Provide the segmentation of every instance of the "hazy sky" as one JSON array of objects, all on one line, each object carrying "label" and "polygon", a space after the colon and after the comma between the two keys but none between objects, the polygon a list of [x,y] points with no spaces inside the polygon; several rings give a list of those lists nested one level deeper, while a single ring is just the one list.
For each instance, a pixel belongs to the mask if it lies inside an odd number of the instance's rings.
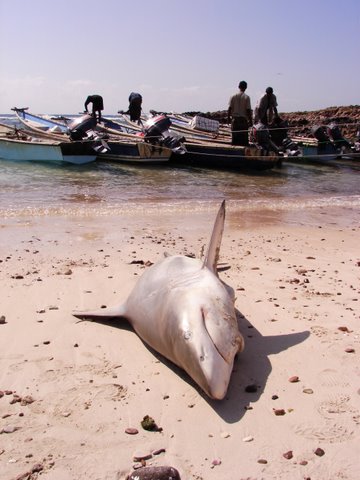
[{"label": "hazy sky", "polygon": [[127,108],[129,92],[134,91],[142,92],[144,111],[151,109],[182,112],[192,110],[211,111],[227,109],[229,96],[236,91],[240,80],[246,80],[253,108],[267,86],[272,86],[278,99],[279,111],[313,110],[330,106],[360,104],[360,0],[354,0],[140,0],[0,0],[0,113],[10,113],[11,107],[29,107],[32,113],[77,113],[82,111],[87,94],[98,93],[104,97],[105,115]]}]

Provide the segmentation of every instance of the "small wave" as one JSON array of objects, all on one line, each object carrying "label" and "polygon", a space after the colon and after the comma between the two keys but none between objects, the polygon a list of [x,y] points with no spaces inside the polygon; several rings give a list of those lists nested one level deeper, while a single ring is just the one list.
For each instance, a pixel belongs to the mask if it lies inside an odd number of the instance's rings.
[{"label": "small wave", "polygon": [[[186,213],[208,213],[217,210],[222,198],[207,200],[198,200],[178,201],[174,200],[170,202],[150,201],[129,202],[110,205],[99,202],[97,196],[79,204],[65,204],[58,206],[29,207],[0,209],[0,215],[4,218],[46,216],[66,216],[83,217],[122,216],[138,214],[147,215]],[[285,212],[310,211],[314,209],[324,209],[328,210],[341,208],[360,209],[360,195],[346,197],[336,196],[324,198],[290,199],[240,199],[227,201],[227,211],[232,212],[281,211]]]}]

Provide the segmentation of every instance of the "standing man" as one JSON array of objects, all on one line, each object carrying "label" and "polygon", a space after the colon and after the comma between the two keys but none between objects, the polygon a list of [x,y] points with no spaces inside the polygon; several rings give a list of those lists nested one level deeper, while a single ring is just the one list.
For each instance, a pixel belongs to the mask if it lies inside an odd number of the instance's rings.
[{"label": "standing man", "polygon": [[247,88],[247,82],[242,80],[239,84],[239,88],[240,92],[232,96],[229,101],[228,116],[228,123],[231,119],[232,145],[237,145],[246,146],[249,144],[248,135],[248,129],[252,124],[252,115],[250,97],[245,92]]},{"label": "standing man", "polygon": [[254,116],[254,123],[258,123],[260,121],[263,125],[267,125],[272,122],[273,118],[277,119],[278,117],[277,104],[278,106],[276,97],[273,92],[273,87],[267,87],[266,92],[260,99],[255,109]]},{"label": "standing man", "polygon": [[92,115],[97,119],[97,123],[100,123],[101,119],[101,111],[104,109],[103,100],[102,96],[98,95],[89,95],[86,100],[84,105],[85,107],[85,112],[88,113],[88,106],[91,102],[92,104]]}]

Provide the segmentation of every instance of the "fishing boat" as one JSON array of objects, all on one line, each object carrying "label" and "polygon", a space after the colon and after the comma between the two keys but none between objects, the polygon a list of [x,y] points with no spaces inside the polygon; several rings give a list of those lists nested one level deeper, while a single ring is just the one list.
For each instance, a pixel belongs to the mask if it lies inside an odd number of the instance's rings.
[{"label": "fishing boat", "polygon": [[83,144],[79,144],[79,142],[63,142],[46,138],[33,136],[22,130],[17,129],[4,124],[0,124],[0,159],[15,161],[35,161],[58,162],[63,162],[80,165],[92,162],[96,160],[96,154],[92,151],[90,147],[86,150]]},{"label": "fishing boat", "polygon": [[56,117],[48,118],[44,116],[36,115],[30,113],[25,109],[14,108],[15,113],[17,118],[25,128],[37,135],[41,135],[53,140],[75,143],[71,139],[78,139],[84,142],[89,141],[93,141],[100,147],[101,142],[105,142],[107,148],[102,148],[97,151],[97,161],[109,161],[125,163],[137,163],[153,165],[168,162],[172,153],[172,149],[162,146],[159,142],[152,144],[146,143],[143,137],[138,135],[138,131],[107,119],[103,118],[101,123],[97,125],[94,118],[90,115],[83,115],[72,119],[64,117]]},{"label": "fishing boat", "polygon": [[160,114],[147,119],[143,117],[143,127],[139,126],[135,122],[131,122],[126,116],[122,115],[121,120],[125,125],[139,131],[146,128],[148,123],[156,124],[167,119],[169,127],[169,134],[174,137],[178,137],[185,148],[181,155],[173,153],[170,158],[170,163],[178,165],[187,165],[204,168],[228,169],[242,171],[256,171],[269,170],[280,164],[283,157],[275,146],[275,152],[268,148],[268,145],[260,145],[254,142],[248,146],[237,146],[231,145],[231,139],[230,135],[221,134],[220,138],[216,138],[208,132],[201,131],[197,128],[191,129],[190,127],[176,128],[179,123],[189,123],[180,117],[172,115]]}]

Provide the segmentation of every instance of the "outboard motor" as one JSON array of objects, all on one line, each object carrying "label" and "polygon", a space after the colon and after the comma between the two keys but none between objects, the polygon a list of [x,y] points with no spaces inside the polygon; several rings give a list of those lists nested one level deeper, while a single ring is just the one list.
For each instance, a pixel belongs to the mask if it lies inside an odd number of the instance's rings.
[{"label": "outboard motor", "polygon": [[108,144],[104,140],[95,130],[97,123],[96,119],[93,115],[85,114],[71,122],[68,127],[71,140],[75,141],[88,140],[92,140],[91,144],[91,148],[97,153],[105,153],[110,150]]},{"label": "outboard motor", "polygon": [[258,146],[263,149],[267,151],[272,151],[279,155],[280,153],[279,149],[272,140],[270,134],[269,129],[265,125],[260,122],[258,122],[251,128],[250,133],[250,140]]},{"label": "outboard motor", "polygon": [[185,147],[181,143],[185,141],[185,138],[172,133],[168,130],[171,126],[171,120],[165,115],[158,115],[151,118],[145,123],[144,128],[144,141],[151,144],[156,145],[164,146],[171,149],[174,153],[179,154],[184,154],[186,151]]},{"label": "outboard motor", "polygon": [[289,126],[288,121],[284,120],[279,117],[277,117],[271,125],[269,125],[270,134],[272,142],[274,142],[277,147],[279,147],[284,154],[289,157],[298,156],[302,153],[298,145],[288,136],[288,132]]},{"label": "outboard motor", "polygon": [[332,141],[333,142],[335,147],[341,148],[343,147],[347,148],[351,148],[351,146],[349,142],[343,137],[341,132],[340,129],[336,123],[332,123],[327,126],[327,132],[329,137]]},{"label": "outboard motor", "polygon": [[326,127],[322,126],[314,125],[316,126],[312,127],[311,132],[318,142],[318,150],[321,152],[325,152],[334,151],[335,149],[328,135]]}]

